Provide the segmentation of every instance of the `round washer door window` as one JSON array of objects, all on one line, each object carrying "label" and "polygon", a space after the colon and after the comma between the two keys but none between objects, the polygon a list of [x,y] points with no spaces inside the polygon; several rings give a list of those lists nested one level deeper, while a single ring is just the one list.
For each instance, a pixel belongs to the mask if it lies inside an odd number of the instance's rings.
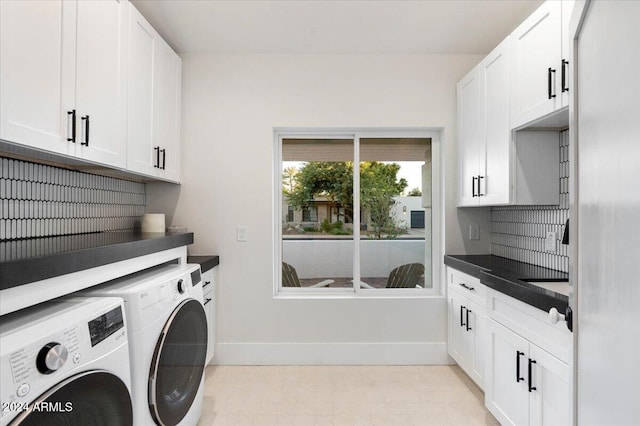
[{"label": "round washer door window", "polygon": [[28,410],[18,416],[10,425],[15,426],[39,426],[43,425],[52,426],[82,425],[91,426],[131,426],[133,422],[132,404],[130,394],[124,382],[116,376],[106,371],[94,370],[81,373],[69,378],[50,389],[29,405]]},{"label": "round washer door window", "polygon": [[183,419],[190,409],[200,386],[205,366],[207,347],[207,322],[205,312],[201,303],[192,298],[181,303],[173,312],[167,322],[157,343],[151,365],[149,387],[150,405],[151,413],[155,421],[161,425],[175,425]]}]

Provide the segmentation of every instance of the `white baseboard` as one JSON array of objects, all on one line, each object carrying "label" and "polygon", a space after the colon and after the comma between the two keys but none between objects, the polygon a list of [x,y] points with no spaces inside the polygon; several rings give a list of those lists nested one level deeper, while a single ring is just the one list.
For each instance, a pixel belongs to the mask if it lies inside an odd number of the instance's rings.
[{"label": "white baseboard", "polygon": [[447,353],[447,345],[445,341],[436,343],[216,343],[216,350],[212,364],[219,365],[446,365],[454,363]]}]

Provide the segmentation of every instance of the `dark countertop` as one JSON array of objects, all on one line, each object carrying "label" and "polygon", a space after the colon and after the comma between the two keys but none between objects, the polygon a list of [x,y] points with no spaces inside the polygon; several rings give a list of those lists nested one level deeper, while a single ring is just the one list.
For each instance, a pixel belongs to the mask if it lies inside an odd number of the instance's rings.
[{"label": "dark countertop", "polygon": [[174,248],[192,244],[194,240],[193,233],[174,234],[156,233],[144,233],[131,231],[109,232],[8,241],[0,242],[0,290],[100,266]]},{"label": "dark countertop", "polygon": [[567,296],[526,283],[522,278],[554,281],[555,280],[568,280],[568,274],[563,272],[549,269],[492,255],[444,255],[444,261],[446,265],[480,279],[480,282],[493,289],[501,292],[547,312],[553,307],[557,308],[559,312],[564,313],[569,301]]},{"label": "dark countertop", "polygon": [[215,255],[196,255],[192,256],[187,256],[187,263],[196,263],[200,264],[201,268],[201,272],[206,272],[211,269],[219,265],[219,256]]}]

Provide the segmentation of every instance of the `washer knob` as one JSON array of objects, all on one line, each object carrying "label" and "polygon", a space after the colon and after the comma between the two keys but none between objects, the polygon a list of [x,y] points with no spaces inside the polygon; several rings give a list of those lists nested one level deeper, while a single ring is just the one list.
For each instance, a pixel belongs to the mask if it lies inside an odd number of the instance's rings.
[{"label": "washer knob", "polygon": [[50,374],[61,368],[66,363],[68,356],[68,351],[65,346],[56,342],[51,342],[43,346],[39,352],[36,361],[37,369],[43,374]]},{"label": "washer knob", "polygon": [[186,287],[185,283],[183,279],[179,279],[177,284],[177,288],[179,293],[182,294],[186,291]]}]

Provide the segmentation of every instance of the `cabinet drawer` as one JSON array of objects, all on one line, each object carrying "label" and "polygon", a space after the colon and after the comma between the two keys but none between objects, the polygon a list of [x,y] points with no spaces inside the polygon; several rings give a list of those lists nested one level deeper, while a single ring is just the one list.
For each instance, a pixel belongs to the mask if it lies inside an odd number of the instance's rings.
[{"label": "cabinet drawer", "polygon": [[569,364],[572,354],[572,333],[568,330],[564,321],[553,324],[549,321],[549,314],[546,312],[492,289],[487,289],[487,316],[518,334],[564,362]]},{"label": "cabinet drawer", "polygon": [[480,283],[479,279],[459,271],[450,267],[447,267],[447,284],[449,288],[461,294],[482,306],[485,306],[486,294],[486,286]]},{"label": "cabinet drawer", "polygon": [[213,270],[214,269],[211,269],[207,271],[202,273],[202,283],[203,293],[207,293],[213,290],[214,281]]}]

